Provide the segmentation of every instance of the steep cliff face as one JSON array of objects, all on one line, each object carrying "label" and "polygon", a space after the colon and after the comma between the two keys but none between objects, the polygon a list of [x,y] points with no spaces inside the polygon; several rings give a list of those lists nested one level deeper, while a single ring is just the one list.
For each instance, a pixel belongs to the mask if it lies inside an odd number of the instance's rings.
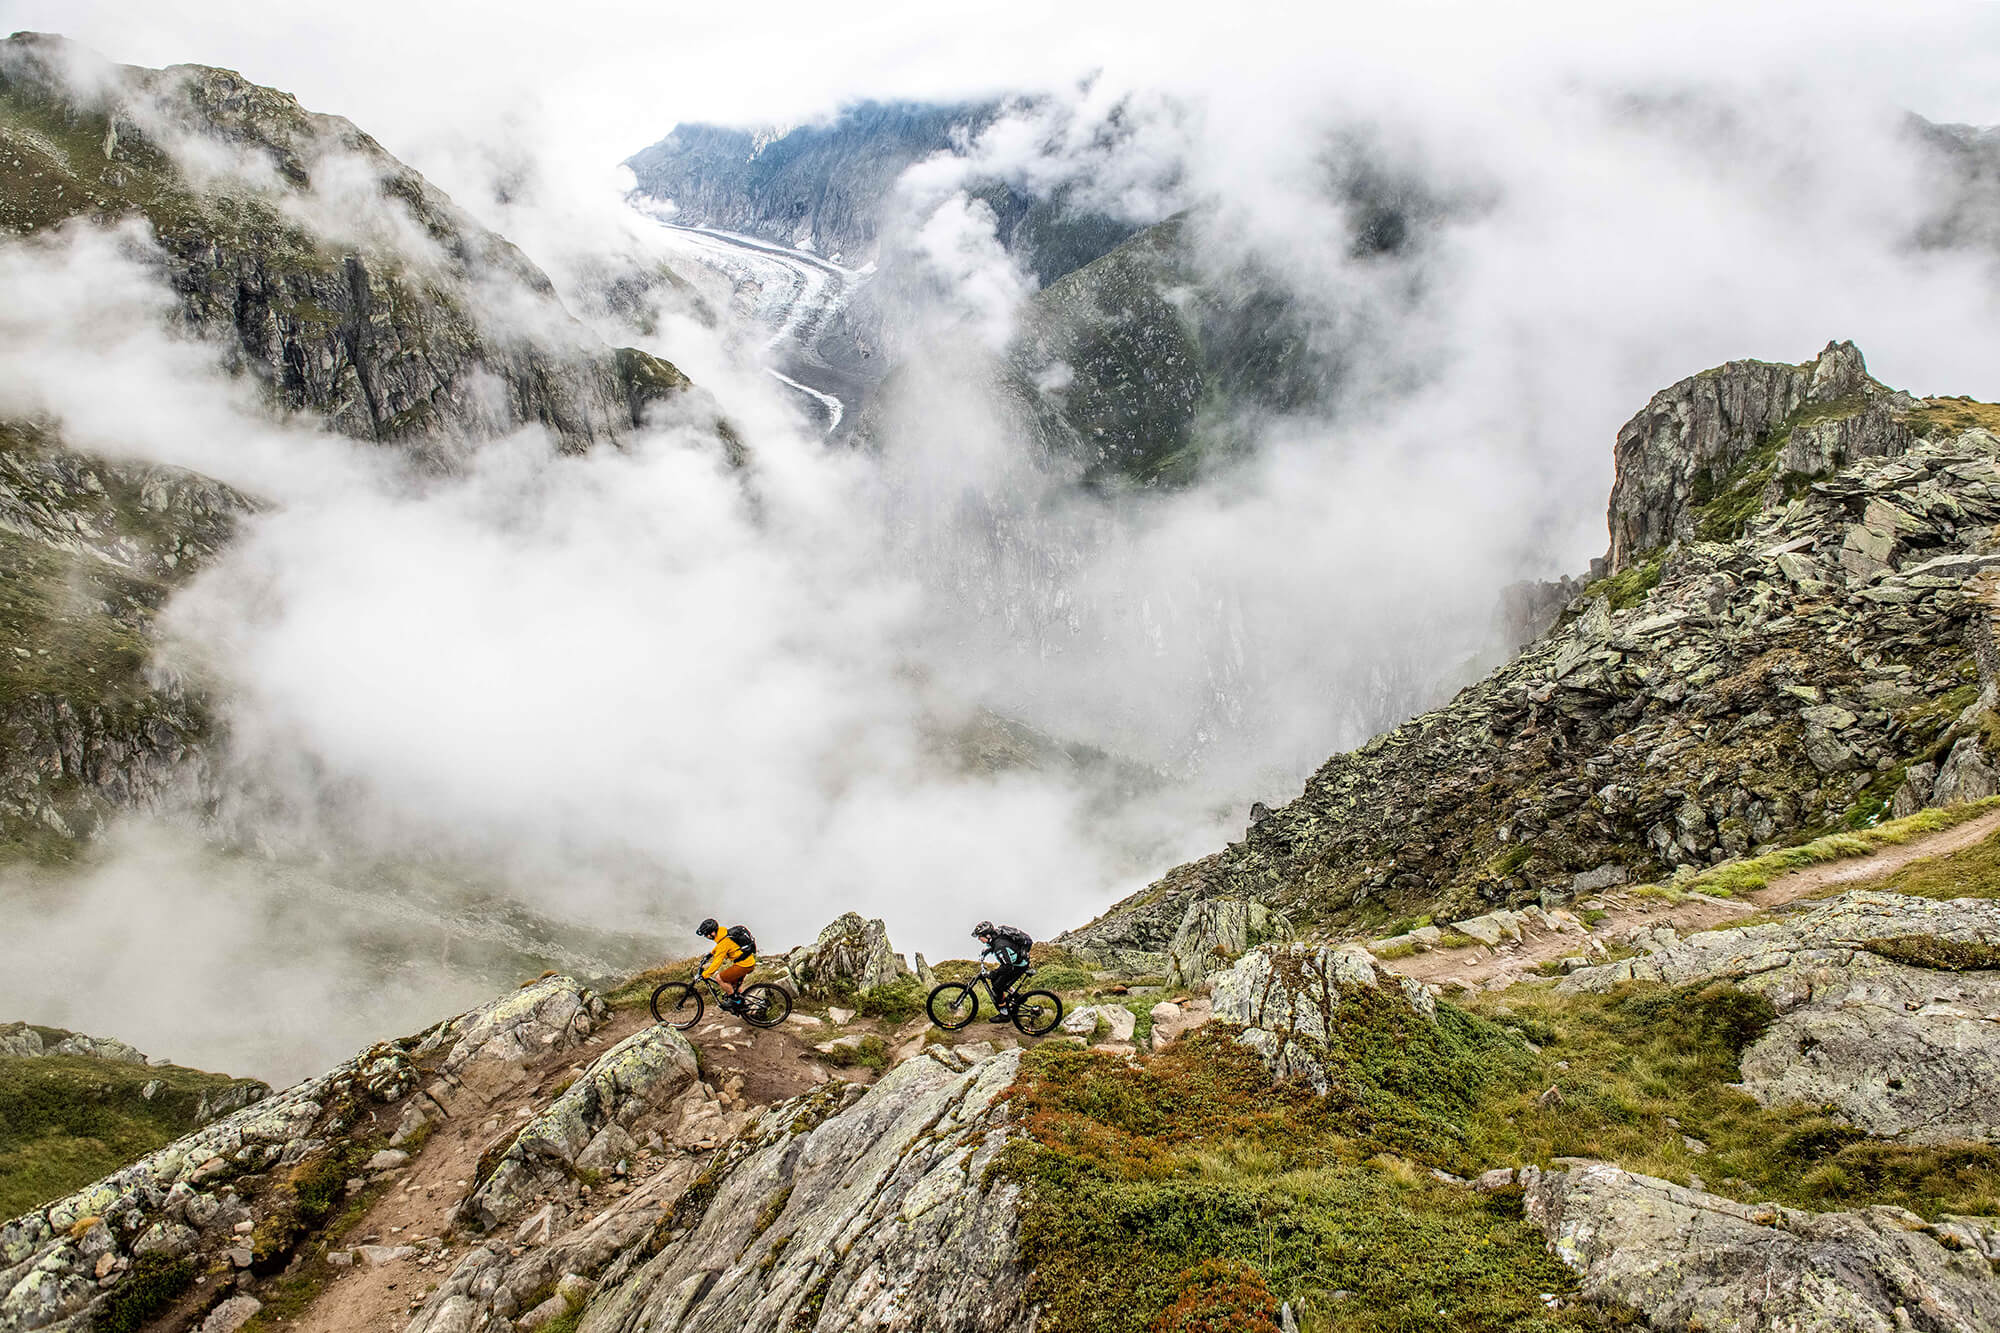
[{"label": "steep cliff face", "polygon": [[253,502],[225,485],[186,471],[94,460],[65,449],[50,433],[0,424],[0,644],[0,844],[51,851],[95,830],[114,809],[198,810],[208,775],[209,710],[200,692],[150,666],[152,619],[171,591],[226,543]]},{"label": "steep cliff face", "polygon": [[1818,358],[1797,366],[1753,361],[1730,362],[1664,389],[1619,430],[1614,453],[1616,475],[1609,504],[1609,569],[1615,573],[1675,540],[1733,538],[1729,524],[1798,489],[1806,479],[1827,474],[1858,458],[1894,455],[1907,448],[1913,437],[1906,420],[1918,404],[1909,395],[1892,392],[1869,377],[1860,351],[1851,343],[1830,343]]},{"label": "steep cliff face", "polygon": [[[1433,911],[1442,920],[1474,915],[1492,904],[1561,900],[1594,877],[1645,879],[1817,832],[1994,790],[1986,727],[1995,698],[1987,569],[2000,564],[1993,533],[2000,514],[2000,440],[1982,428],[1959,429],[1972,410],[1944,399],[1922,404],[1862,389],[1863,405],[1850,417],[1799,420],[1814,374],[1833,375],[1842,399],[1860,374],[1859,355],[1836,349],[1808,372],[1780,374],[1755,364],[1736,380],[1739,410],[1703,434],[1627,430],[1620,445],[1663,460],[1649,491],[1621,453],[1622,492],[1613,512],[1636,515],[1631,533],[1688,525],[1732,540],[1688,540],[1588,587],[1547,636],[1448,704],[1325,764],[1295,802],[1274,811],[1224,851],[1177,869],[1070,938],[1084,949],[1163,951],[1196,900],[1253,898],[1323,927]],[[1674,438],[1733,472],[1773,421],[1782,434],[1761,439],[1771,457],[1812,465],[1863,447],[1863,456],[1823,479],[1772,489],[1768,478],[1691,504],[1674,478],[1702,474],[1669,452]],[[1697,376],[1673,402],[1713,401]],[[1767,384],[1769,399],[1751,401],[1743,382]],[[1677,421],[1673,410],[1649,411],[1641,421]],[[1894,442],[1908,448],[1893,459],[1873,455]]]},{"label": "steep cliff face", "polygon": [[157,70],[108,65],[63,39],[23,33],[0,43],[0,228],[17,235],[47,231],[73,219],[144,218],[158,242],[154,260],[180,300],[182,320],[224,347],[231,366],[258,379],[274,406],[319,417],[332,429],[364,439],[413,443],[475,438],[538,422],[575,450],[629,431],[648,406],[688,387],[678,370],[641,352],[605,348],[563,312],[547,276],[346,120],[307,111],[292,98],[225,70],[193,65]]}]

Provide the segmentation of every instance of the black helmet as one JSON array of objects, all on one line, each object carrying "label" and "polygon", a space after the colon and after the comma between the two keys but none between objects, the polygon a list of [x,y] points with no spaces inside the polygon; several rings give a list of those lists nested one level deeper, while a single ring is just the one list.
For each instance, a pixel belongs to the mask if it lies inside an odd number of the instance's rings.
[{"label": "black helmet", "polygon": [[996,929],[991,921],[981,921],[971,932],[974,936],[983,939],[996,933]]},{"label": "black helmet", "polygon": [[720,924],[713,918],[706,918],[698,925],[696,933],[700,936],[712,938],[717,932]]}]

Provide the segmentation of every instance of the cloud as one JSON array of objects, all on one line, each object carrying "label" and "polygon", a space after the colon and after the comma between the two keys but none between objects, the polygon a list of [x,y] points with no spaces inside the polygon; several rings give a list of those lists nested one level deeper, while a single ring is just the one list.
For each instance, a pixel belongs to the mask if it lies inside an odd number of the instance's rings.
[{"label": "cloud", "polygon": [[[707,913],[749,920],[768,943],[792,943],[844,909],[883,914],[903,946],[954,952],[980,915],[1053,934],[1232,830],[1248,800],[1284,798],[1313,764],[1428,698],[1482,645],[1495,590],[1513,576],[1573,572],[1601,549],[1612,431],[1663,384],[1731,356],[1804,359],[1830,337],[1856,337],[1889,382],[1948,392],[1999,393],[1987,257],[1911,246],[1934,187],[1894,128],[1903,106],[1948,118],[1995,118],[1991,14],[1975,6],[1519,7],[1490,15],[1432,6],[1246,10],[1242,37],[1215,34],[1207,11],[1026,5],[975,22],[893,4],[833,27],[805,8],[681,15],[592,0],[552,17],[449,5],[275,14],[221,2],[162,9],[66,2],[8,6],[13,25],[63,28],[124,60],[212,60],[353,118],[577,287],[604,253],[640,269],[665,255],[622,205],[615,162],[680,119],[801,119],[847,96],[1045,94],[950,161],[927,164],[907,180],[940,323],[999,344],[1030,289],[966,188],[981,170],[1041,192],[1071,187],[1134,219],[1197,200],[1197,264],[1221,281],[1254,272],[1305,313],[1316,353],[1343,357],[1343,389],[1327,410],[1256,416],[1250,460],[1192,490],[1094,498],[1022,453],[968,354],[911,367],[917,386],[874,455],[828,450],[739,339],[666,309],[645,343],[717,396],[757,458],[752,482],[719,468],[690,425],[662,419],[625,449],[564,458],[535,430],[484,443],[452,479],[414,477],[388,454],[269,417],[210,345],[178,333],[143,232],[75,228],[51,240],[0,244],[0,413],[56,415],[77,447],[194,466],[277,502],[168,612],[171,650],[224,685],[234,825],[291,854],[326,851],[336,887],[360,864],[475,865],[494,894],[572,924],[657,932]],[[135,839],[69,887],[72,903],[0,949],[3,1004],[189,1057],[269,995],[389,1021],[351,1000],[380,956],[331,939],[294,984],[282,970],[290,926],[258,873],[211,887],[176,851]],[[1063,763],[989,773],[942,740],[990,706],[1177,775],[1127,802]],[[1343,183],[1365,170],[1422,194],[1407,244],[1382,253],[1356,243],[1367,219]],[[479,303],[487,327],[545,341],[576,330],[491,288]],[[398,970],[396,1020],[469,997]],[[368,183],[333,169],[319,201],[340,213]],[[168,957],[125,928],[186,923]],[[111,970],[126,984],[100,1004],[78,980]],[[289,1068],[270,1047],[242,1052],[248,1070]]]}]

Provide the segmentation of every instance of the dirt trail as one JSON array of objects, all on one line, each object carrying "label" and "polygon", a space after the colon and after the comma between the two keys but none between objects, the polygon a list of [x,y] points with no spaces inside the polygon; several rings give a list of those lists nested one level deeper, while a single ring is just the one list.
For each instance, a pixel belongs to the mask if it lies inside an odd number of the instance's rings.
[{"label": "dirt trail", "polygon": [[[580,1046],[547,1055],[527,1066],[527,1075],[489,1097],[469,1086],[452,1089],[438,1099],[449,1115],[404,1165],[375,1175],[370,1184],[380,1194],[360,1219],[313,1249],[353,1253],[352,1267],[338,1268],[302,1314],[283,1326],[306,1333],[400,1333],[417,1308],[474,1244],[497,1242],[466,1231],[453,1235],[451,1216],[472,1187],[481,1154],[515,1135],[528,1118],[554,1100],[560,1087],[610,1048],[654,1021],[640,1009],[618,1011]],[[875,1031],[867,1022],[834,1029],[808,1015],[796,1015],[781,1028],[765,1031],[712,1011],[686,1035],[700,1054],[702,1078],[726,1113],[746,1111],[792,1097],[832,1078],[871,1082],[876,1072],[866,1068],[834,1068],[811,1057],[810,1044],[838,1032]],[[686,1160],[640,1160],[627,1180],[610,1180],[599,1187],[605,1200],[655,1189],[677,1195]],[[414,1246],[415,1253],[371,1263],[369,1245],[383,1251]]]},{"label": "dirt trail", "polygon": [[1803,868],[1776,877],[1764,888],[1730,900],[1694,894],[1677,903],[1637,896],[1625,890],[1607,890],[1584,902],[1602,905],[1605,915],[1591,928],[1576,927],[1555,933],[1525,932],[1521,941],[1507,941],[1495,948],[1478,946],[1421,953],[1383,964],[1392,972],[1435,984],[1481,990],[1502,988],[1532,973],[1542,963],[1585,952],[1591,935],[1607,943],[1623,943],[1646,931],[1666,926],[1683,935],[1714,928],[1843,886],[1856,886],[1881,879],[1909,864],[1963,850],[2000,831],[2000,810],[1956,826],[1863,856]]}]

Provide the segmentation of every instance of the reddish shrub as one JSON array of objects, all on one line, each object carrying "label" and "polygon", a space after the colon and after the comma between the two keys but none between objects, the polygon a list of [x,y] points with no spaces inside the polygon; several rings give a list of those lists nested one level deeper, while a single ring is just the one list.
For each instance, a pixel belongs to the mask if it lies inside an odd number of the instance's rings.
[{"label": "reddish shrub", "polygon": [[1152,1325],[1151,1333],[1279,1333],[1279,1311],[1262,1275],[1255,1268],[1240,1262],[1209,1260],[1176,1278],[1177,1296]]}]

